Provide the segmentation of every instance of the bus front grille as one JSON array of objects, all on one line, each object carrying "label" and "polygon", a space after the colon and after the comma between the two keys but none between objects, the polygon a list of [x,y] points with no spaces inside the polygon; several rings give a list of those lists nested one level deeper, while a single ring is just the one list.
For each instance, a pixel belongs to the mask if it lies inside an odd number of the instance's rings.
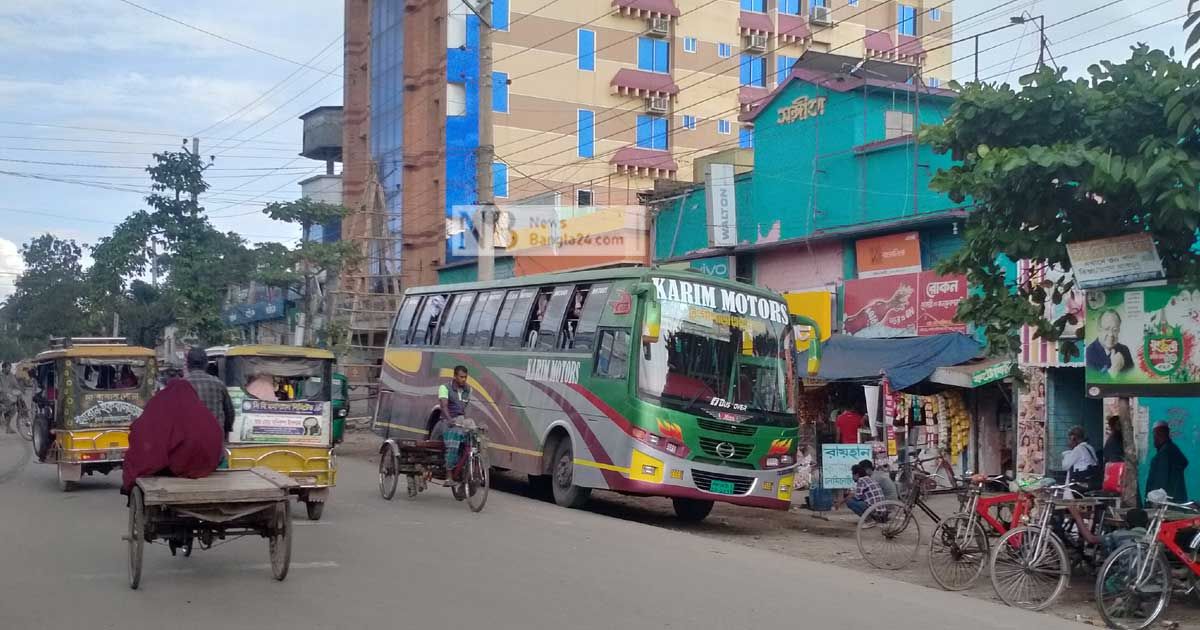
[{"label": "bus front grille", "polygon": [[756,433],[757,428],[753,426],[735,424],[718,421],[703,419],[698,419],[697,422],[699,427],[705,430],[743,436],[751,436]]},{"label": "bus front grille", "polygon": [[711,472],[699,470],[692,470],[692,477],[694,485],[699,489],[705,491],[712,491],[712,485],[714,481],[725,482],[733,483],[733,495],[743,495],[748,493],[752,487],[755,478]]},{"label": "bus front grille", "polygon": [[[753,451],[753,445],[726,441],[721,439],[716,439],[704,437],[699,438],[700,447],[705,453],[725,459],[731,459],[735,460],[748,458]],[[729,451],[729,446],[734,449],[731,455]],[[722,448],[721,445],[729,445]]]}]

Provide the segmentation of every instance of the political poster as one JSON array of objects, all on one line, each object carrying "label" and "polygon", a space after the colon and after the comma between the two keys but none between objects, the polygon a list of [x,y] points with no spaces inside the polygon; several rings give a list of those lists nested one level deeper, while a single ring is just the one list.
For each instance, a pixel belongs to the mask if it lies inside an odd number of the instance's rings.
[{"label": "political poster", "polygon": [[331,403],[318,401],[267,401],[244,396],[237,407],[237,416],[233,433],[236,443],[286,444],[304,446],[329,446],[331,442]]},{"label": "political poster", "polygon": [[1088,291],[1087,296],[1087,315],[1084,360],[1088,395],[1092,397],[1127,396],[1181,396],[1200,395],[1200,319],[1200,291],[1167,284],[1157,286],[1127,287]]}]

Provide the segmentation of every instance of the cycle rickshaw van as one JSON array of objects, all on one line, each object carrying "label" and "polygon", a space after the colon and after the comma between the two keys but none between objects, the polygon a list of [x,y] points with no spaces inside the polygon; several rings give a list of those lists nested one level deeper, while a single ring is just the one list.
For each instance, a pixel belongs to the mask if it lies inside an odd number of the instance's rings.
[{"label": "cycle rickshaw van", "polygon": [[59,486],[64,491],[73,490],[85,474],[106,474],[121,467],[129,442],[130,425],[139,417],[146,403],[155,391],[155,353],[152,349],[128,345],[124,338],[52,338],[49,349],[38,354],[33,360],[34,392],[33,450],[39,461],[57,465]]},{"label": "cycle rickshaw van", "polygon": [[267,345],[218,346],[208,349],[208,371],[222,380],[230,393],[235,411],[233,430],[227,437],[227,460],[229,469],[269,468],[290,477],[299,484],[298,497],[306,506],[309,519],[318,521],[336,477],[333,453],[333,373],[334,355],[326,350],[302,347]]}]

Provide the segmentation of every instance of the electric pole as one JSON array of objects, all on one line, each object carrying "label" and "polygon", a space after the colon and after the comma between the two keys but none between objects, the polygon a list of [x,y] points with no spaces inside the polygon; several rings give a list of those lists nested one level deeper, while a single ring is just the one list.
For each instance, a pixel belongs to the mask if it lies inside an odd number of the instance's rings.
[{"label": "electric pole", "polygon": [[479,47],[479,95],[478,130],[479,142],[476,159],[477,193],[478,216],[474,219],[480,236],[477,260],[477,281],[490,281],[494,279],[494,240],[493,236],[495,219],[493,169],[494,155],[493,122],[493,66],[491,9],[493,4],[491,0],[477,0],[465,3],[480,21]]}]

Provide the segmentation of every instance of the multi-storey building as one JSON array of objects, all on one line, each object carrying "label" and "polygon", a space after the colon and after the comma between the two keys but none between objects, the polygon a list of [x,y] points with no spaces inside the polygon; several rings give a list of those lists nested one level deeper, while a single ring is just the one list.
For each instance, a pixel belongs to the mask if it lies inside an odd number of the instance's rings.
[{"label": "multi-storey building", "polygon": [[[692,180],[694,160],[721,150],[754,147],[753,123],[738,120],[784,80],[792,63],[809,50],[876,59],[932,69],[922,80],[933,87],[949,77],[952,15],[949,2],[917,0],[492,0],[493,58],[494,187],[498,204],[535,203],[582,207],[638,204],[638,194],[663,179]],[[479,114],[479,18],[460,0],[346,0],[345,198],[352,210],[372,209],[347,222],[343,237],[362,239],[371,269],[363,271],[366,285],[380,289],[389,273],[407,284],[473,276],[471,265],[449,257],[443,227],[459,207],[475,203]],[[497,275],[514,272],[511,260],[497,261]]]}]

